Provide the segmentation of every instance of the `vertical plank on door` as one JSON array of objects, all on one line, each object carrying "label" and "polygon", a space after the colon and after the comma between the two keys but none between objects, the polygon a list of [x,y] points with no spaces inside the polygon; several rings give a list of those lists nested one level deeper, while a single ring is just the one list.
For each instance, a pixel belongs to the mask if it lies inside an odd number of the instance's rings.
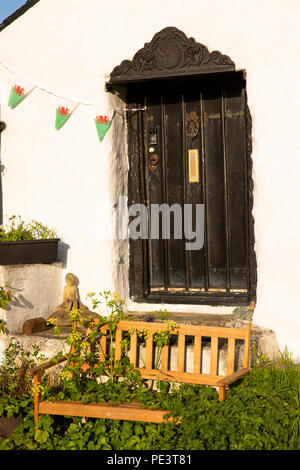
[{"label": "vertical plank on door", "polygon": [[[204,204],[203,170],[202,133],[201,131],[202,127],[201,106],[199,88],[186,91],[184,95],[185,109],[185,123],[184,130],[185,152],[184,156],[186,171],[186,204],[189,204],[192,209],[192,230],[195,231],[200,225],[196,226],[197,221],[196,218],[196,204]],[[189,287],[193,289],[205,289],[205,283],[206,274],[205,269],[206,265],[205,258],[205,247],[195,250],[190,250],[186,252],[187,257],[189,261]],[[198,160],[199,182],[189,182],[189,161],[188,154],[189,150],[198,150]],[[197,115],[199,124],[199,130],[197,135],[194,139],[189,138],[186,132],[187,118],[193,112]]]},{"label": "vertical plank on door", "polygon": [[239,88],[224,92],[225,108],[225,123],[227,167],[228,207],[228,215],[229,219],[228,224],[230,232],[230,270],[231,288],[243,289],[247,289],[247,233],[246,228],[247,224],[246,189],[246,159],[245,112],[244,108],[245,106],[243,90]]},{"label": "vertical plank on door", "polygon": [[[165,169],[166,185],[166,204],[168,204],[170,210],[172,210],[172,205],[176,204],[178,210],[174,213],[178,214],[178,218],[177,229],[183,229],[184,184],[183,177],[184,174],[182,152],[183,145],[182,116],[182,108],[181,93],[178,91],[171,90],[165,95],[164,112],[165,146],[165,159],[166,165]],[[184,241],[180,233],[175,234],[174,228],[176,221],[174,215],[169,219],[171,231],[168,243],[169,269],[169,287],[174,288],[185,288],[186,284],[186,263],[184,245]]]},{"label": "vertical plank on door", "polygon": [[225,212],[224,189],[224,166],[223,143],[222,118],[222,95],[221,91],[215,91],[213,92],[203,92],[204,134],[205,148],[206,174],[207,236],[209,241],[208,250],[209,272],[209,288],[226,288],[226,227]]},{"label": "vertical plank on door", "polygon": [[[151,218],[151,204],[161,204],[164,199],[164,168],[163,147],[162,108],[161,97],[158,92],[147,97],[147,109],[143,115],[145,150],[145,163],[146,195],[148,212],[149,230],[148,255],[149,269],[149,278],[150,288],[162,287],[166,287],[165,270],[165,243],[161,239],[161,233],[159,239],[151,238],[151,223],[156,223]],[[148,152],[152,146],[159,159],[154,169],[150,168],[149,160],[153,152]],[[150,141],[150,131],[156,130],[157,144],[152,145]]]}]

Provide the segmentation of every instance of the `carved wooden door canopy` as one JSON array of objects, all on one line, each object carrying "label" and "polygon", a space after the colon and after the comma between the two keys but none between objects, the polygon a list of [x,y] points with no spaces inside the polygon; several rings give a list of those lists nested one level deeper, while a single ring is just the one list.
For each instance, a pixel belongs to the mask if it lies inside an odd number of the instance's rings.
[{"label": "carved wooden door canopy", "polygon": [[227,56],[218,51],[209,52],[207,48],[202,44],[196,42],[194,38],[189,38],[181,31],[174,27],[167,27],[154,35],[153,39],[135,54],[132,60],[125,60],[119,65],[114,68],[111,74],[109,83],[114,84],[161,78],[202,74],[231,71],[235,71],[235,66],[232,60]]}]

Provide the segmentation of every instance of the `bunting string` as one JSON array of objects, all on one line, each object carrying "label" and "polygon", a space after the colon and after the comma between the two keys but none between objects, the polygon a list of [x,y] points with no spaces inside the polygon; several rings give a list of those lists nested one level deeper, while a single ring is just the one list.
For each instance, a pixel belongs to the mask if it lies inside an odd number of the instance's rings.
[{"label": "bunting string", "polygon": [[[32,91],[37,88],[38,89],[49,94],[58,98],[72,102],[77,103],[77,108],[79,105],[95,107],[100,107],[100,103],[94,103],[83,101],[82,101],[61,95],[48,90],[38,85],[33,85],[33,87]],[[0,66],[2,67],[9,72],[14,75],[19,79],[24,80],[28,82],[33,84],[33,81],[19,74],[18,74],[12,70],[7,66],[1,62],[0,61]],[[143,107],[139,108],[134,108],[116,107],[112,108],[116,111],[145,111],[147,108],[146,103]]]},{"label": "bunting string", "polygon": [[11,74],[13,74],[16,78],[11,88],[7,105],[13,109],[17,106],[36,89],[38,89],[46,93],[55,97],[58,102],[56,108],[55,125],[55,129],[58,130],[65,125],[66,122],[80,105],[84,106],[95,107],[95,113],[94,120],[99,140],[103,140],[112,123],[115,113],[119,114],[125,119],[126,115],[118,111],[130,111],[132,112],[143,111],[147,109],[146,102],[144,107],[137,108],[114,107],[110,107],[110,111],[108,111],[104,114],[99,114],[96,108],[100,109],[101,105],[97,103],[92,103],[79,100],[75,100],[72,98],[63,96],[40,86],[35,84],[29,79],[16,73],[3,63],[0,61],[0,66]]},{"label": "bunting string", "polygon": [[[34,88],[38,88],[40,90],[57,98],[61,98],[61,99],[70,101],[78,104],[79,105],[90,106],[94,106],[96,107],[101,105],[98,103],[92,103],[78,100],[55,93],[46,89],[41,86],[37,85],[34,85]],[[33,84],[33,81],[26,77],[16,73],[7,66],[1,62],[0,63],[1,67],[2,67],[9,72],[16,76],[17,79],[26,81]]]}]

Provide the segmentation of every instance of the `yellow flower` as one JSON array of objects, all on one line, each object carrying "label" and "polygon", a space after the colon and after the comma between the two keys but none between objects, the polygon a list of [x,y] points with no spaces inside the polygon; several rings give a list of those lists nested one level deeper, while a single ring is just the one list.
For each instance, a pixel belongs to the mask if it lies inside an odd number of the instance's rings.
[{"label": "yellow flower", "polygon": [[33,395],[38,395],[43,394],[44,388],[41,384],[34,384],[31,391]]},{"label": "yellow flower", "polygon": [[167,323],[167,330],[169,331],[173,331],[171,330],[177,331],[179,327],[179,326],[175,321],[171,320],[170,319]]},{"label": "yellow flower", "polygon": [[88,342],[84,341],[81,343],[81,345],[83,352],[88,352],[90,348],[90,344]]},{"label": "yellow flower", "polygon": [[72,380],[72,374],[71,372],[67,370],[63,370],[60,375],[60,376],[63,381],[67,381]]},{"label": "yellow flower", "polygon": [[78,309],[76,309],[71,311],[70,311],[69,315],[70,321],[75,321],[80,319],[80,316],[82,312]]}]

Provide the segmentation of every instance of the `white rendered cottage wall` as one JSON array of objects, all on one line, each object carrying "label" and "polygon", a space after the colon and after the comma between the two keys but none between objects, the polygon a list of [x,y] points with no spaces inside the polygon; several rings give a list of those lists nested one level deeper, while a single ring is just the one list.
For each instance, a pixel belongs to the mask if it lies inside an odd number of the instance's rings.
[{"label": "white rendered cottage wall", "polygon": [[[79,289],[83,300],[88,291],[116,290],[128,297],[128,251],[126,242],[120,243],[107,239],[103,229],[112,226],[113,210],[120,194],[126,194],[126,127],[119,113],[102,144],[98,140],[93,121],[95,109],[86,103],[98,103],[97,112],[105,114],[112,106],[121,107],[123,103],[104,92],[104,84],[113,68],[124,59],[129,59],[162,28],[173,25],[207,46],[210,51],[217,49],[230,56],[238,69],[247,69],[247,90],[253,122],[253,159],[255,232],[258,269],[257,303],[253,322],[275,330],[281,349],[286,345],[295,357],[300,357],[299,274],[299,150],[299,80],[300,66],[297,57],[299,46],[298,22],[300,7],[298,0],[290,0],[283,5],[281,0],[210,0],[191,0],[187,3],[181,0],[132,0],[111,2],[62,0],[42,0],[1,33],[0,53],[1,61],[1,119],[8,125],[1,138],[2,178],[5,214],[21,214],[25,220],[35,217],[56,228],[68,249],[63,272],[74,272],[80,279]],[[11,85],[18,76],[25,77],[38,87],[13,111],[6,106]],[[57,94],[82,103],[60,131],[54,129]],[[172,311],[229,312],[232,308],[194,307],[174,305],[167,308]],[[131,309],[152,309],[156,306],[128,304]]]}]

